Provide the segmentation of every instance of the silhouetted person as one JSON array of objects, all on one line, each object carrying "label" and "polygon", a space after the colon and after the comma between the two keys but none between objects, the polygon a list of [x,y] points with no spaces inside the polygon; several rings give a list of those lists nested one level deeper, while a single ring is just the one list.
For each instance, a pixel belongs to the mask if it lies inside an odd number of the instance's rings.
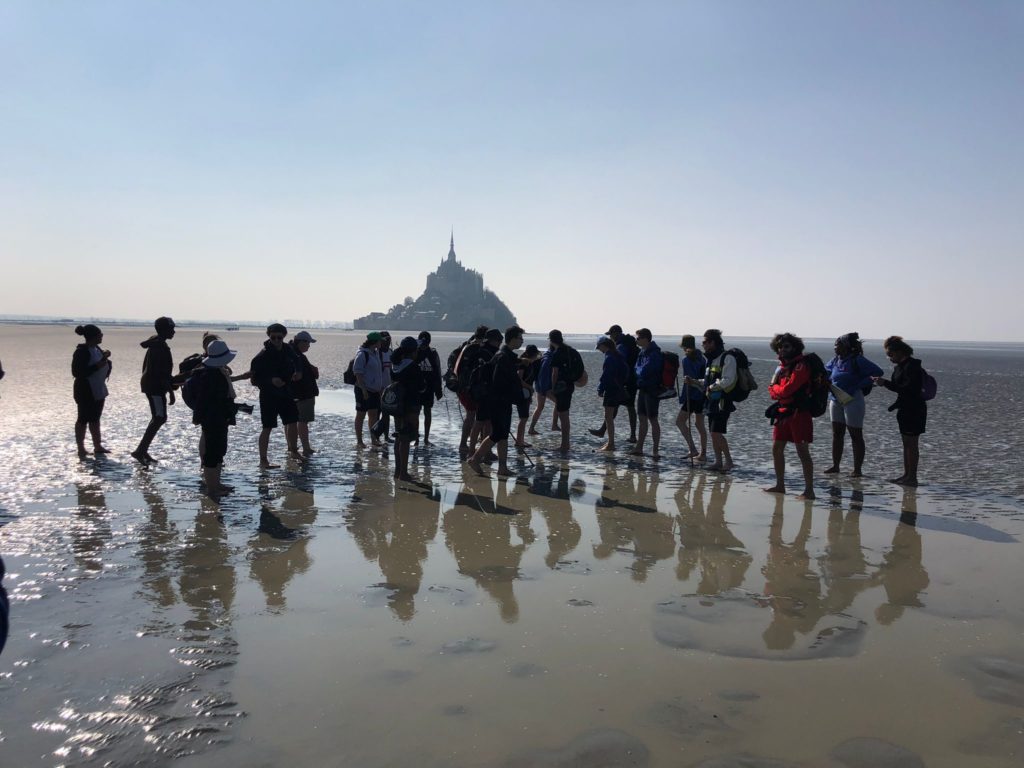
[{"label": "silhouetted person", "polygon": [[[508,441],[511,435],[512,414],[514,406],[524,401],[523,384],[518,371],[518,358],[515,351],[522,345],[524,330],[514,324],[506,330],[503,337],[504,342],[489,362],[486,370],[489,384],[486,396],[486,409],[490,431],[483,439],[476,451],[468,460],[468,464],[478,473],[482,473],[481,463],[491,450],[492,446],[496,447],[499,466],[497,471],[498,477],[511,477],[513,473],[508,466]],[[488,343],[493,345],[492,337],[489,331]]]},{"label": "silhouetted person", "polygon": [[297,367],[300,377],[290,383],[291,394],[295,401],[297,416],[296,428],[298,440],[302,443],[303,457],[311,457],[315,452],[310,443],[309,424],[315,420],[315,400],[319,393],[318,383],[319,375],[319,368],[311,364],[306,355],[311,345],[317,341],[309,332],[302,330],[292,339],[289,345],[295,357]]},{"label": "silhouetted person", "polygon": [[146,395],[151,414],[151,419],[137,448],[130,455],[144,465],[158,461],[149,454],[150,446],[157,433],[167,420],[167,406],[175,403],[174,389],[179,382],[174,375],[173,358],[167,342],[175,336],[175,323],[170,317],[160,317],[153,323],[156,334],[140,344],[146,351],[143,364],[140,386],[142,393]]},{"label": "silhouetted person", "polygon": [[100,348],[104,333],[92,323],[75,327],[75,333],[84,338],[84,342],[77,346],[72,357],[73,394],[78,413],[75,425],[75,436],[79,458],[85,458],[89,453],[83,444],[87,427],[92,437],[94,454],[101,455],[109,452],[102,444],[100,421],[108,391],[106,382],[111,373],[110,352]]},{"label": "silhouetted person", "polygon": [[423,416],[423,444],[425,448],[432,445],[429,439],[432,420],[433,402],[441,400],[444,394],[440,359],[437,350],[430,346],[432,338],[430,332],[423,330],[418,335],[418,341],[421,349],[420,366],[425,384],[420,402]]},{"label": "silhouetted person", "polygon": [[913,357],[913,348],[899,336],[891,336],[884,341],[884,350],[894,367],[890,380],[881,377],[874,379],[876,384],[897,393],[897,399],[887,410],[895,410],[903,447],[904,473],[890,482],[913,487],[918,486],[919,437],[926,432],[927,404],[923,397],[924,374],[921,362]]},{"label": "silhouetted person", "polygon": [[262,350],[251,361],[252,381],[259,388],[262,429],[259,439],[260,468],[265,469],[278,469],[280,465],[271,464],[268,457],[269,443],[271,431],[277,427],[279,417],[285,433],[287,450],[293,457],[300,458],[297,446],[297,429],[298,413],[289,388],[290,383],[302,380],[293,351],[283,342],[288,332],[286,327],[279,323],[274,323],[266,328],[267,339]]},{"label": "silhouetted person", "polygon": [[[824,474],[838,474],[844,448],[844,437],[848,430],[850,435],[853,454],[853,477],[861,477],[866,448],[863,431],[866,408],[865,394],[871,389],[873,377],[883,376],[883,370],[864,356],[858,332],[851,332],[837,338],[834,346],[835,356],[825,365],[830,377],[831,390],[829,396],[829,416],[832,426],[832,464]],[[841,403],[836,396],[836,388],[846,395]]]}]

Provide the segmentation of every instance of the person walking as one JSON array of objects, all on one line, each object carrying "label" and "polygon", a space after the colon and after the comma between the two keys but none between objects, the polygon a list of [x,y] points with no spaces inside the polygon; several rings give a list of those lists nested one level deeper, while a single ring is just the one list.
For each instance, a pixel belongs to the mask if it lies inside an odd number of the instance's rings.
[{"label": "person walking", "polygon": [[813,487],[813,465],[809,447],[813,441],[813,418],[806,406],[811,382],[810,368],[804,361],[804,343],[801,338],[789,333],[775,335],[770,344],[771,350],[777,354],[780,365],[773,375],[768,391],[771,398],[776,404],[773,429],[773,460],[776,479],[776,484],[763,490],[772,493],[785,494],[785,445],[790,442],[794,444],[802,467],[805,483],[804,492],[796,497],[801,500],[811,500],[815,498]]},{"label": "person walking", "polygon": [[385,386],[381,354],[379,350],[382,337],[379,332],[373,331],[368,333],[353,362],[353,372],[356,378],[355,389],[355,405],[356,409],[355,428],[358,449],[367,447],[362,437],[364,421],[368,419],[368,427],[371,431],[371,440],[374,447],[380,446],[379,438],[372,432],[380,416],[380,395]]},{"label": "person walking", "polygon": [[[514,473],[508,468],[508,441],[510,437],[513,407],[524,400],[523,384],[518,372],[518,358],[515,351],[522,346],[524,330],[515,324],[506,329],[503,335],[504,342],[486,365],[485,371],[489,374],[489,386],[486,398],[490,429],[489,435],[484,436],[479,446],[467,462],[471,468],[479,474],[484,475],[481,463],[491,450],[492,446],[496,448],[498,463],[497,476],[510,478]],[[492,338],[489,331],[488,340]]]},{"label": "person walking", "polygon": [[78,325],[74,332],[85,340],[76,347],[72,357],[73,395],[77,408],[77,419],[75,423],[75,436],[79,458],[83,459],[90,454],[83,445],[87,428],[93,441],[93,451],[98,456],[109,453],[102,443],[100,422],[108,391],[106,382],[112,372],[111,353],[101,348],[103,333],[95,324]]},{"label": "person walking", "polygon": [[424,386],[420,403],[423,415],[423,443],[426,448],[432,445],[429,439],[432,420],[433,405],[435,401],[440,401],[444,395],[440,360],[438,352],[431,345],[432,338],[430,333],[425,330],[418,334],[418,343],[421,351],[420,360],[420,367],[423,374]]},{"label": "person walking", "polygon": [[167,420],[167,406],[175,403],[174,390],[181,380],[174,376],[173,359],[167,342],[175,336],[175,324],[171,318],[165,316],[157,319],[154,323],[156,334],[139,344],[146,350],[143,365],[140,386],[142,393],[146,395],[151,414],[151,419],[137,448],[130,455],[145,466],[158,461],[149,454],[149,449],[157,433]]},{"label": "person walking", "polygon": [[[610,327],[606,335],[611,338],[617,350],[626,362],[628,372],[623,405],[626,407],[629,419],[630,429],[630,435],[626,442],[631,444],[636,443],[637,414],[636,410],[637,388],[637,382],[635,368],[640,352],[636,339],[633,335],[623,333],[621,326],[616,324]],[[599,428],[587,430],[593,435],[603,437],[606,431],[606,425],[602,424]]]},{"label": "person walking", "polygon": [[832,465],[823,472],[827,474],[837,474],[840,470],[846,431],[850,434],[853,456],[853,469],[850,477],[861,477],[866,450],[863,429],[866,412],[866,395],[871,391],[873,378],[883,376],[882,369],[863,355],[862,343],[857,332],[851,332],[837,338],[834,345],[835,356],[825,366],[830,378],[830,388],[828,408],[829,417],[832,427]]},{"label": "person walking", "polygon": [[549,345],[552,351],[551,362],[551,391],[554,395],[556,418],[561,434],[560,453],[565,454],[569,453],[570,435],[570,419],[569,415],[575,384],[570,372],[570,349],[564,342],[564,337],[560,330],[554,329],[549,332]]},{"label": "person walking", "polygon": [[536,345],[528,344],[519,359],[518,371],[524,391],[523,399],[516,404],[518,415],[518,421],[515,445],[520,452],[532,446],[526,442],[526,431],[531,414],[532,396],[541,365],[541,353]]},{"label": "person walking", "polygon": [[297,409],[289,387],[291,383],[300,381],[302,375],[299,371],[297,361],[290,347],[283,342],[288,333],[287,328],[279,323],[273,323],[266,328],[268,339],[264,344],[263,350],[254,357],[250,366],[253,384],[259,388],[262,429],[258,440],[261,469],[275,469],[281,466],[270,462],[268,457],[270,434],[277,426],[279,417],[283,427],[289,454],[296,458],[302,458],[297,448]]},{"label": "person walking", "polygon": [[890,480],[894,483],[912,487],[918,486],[918,469],[920,456],[919,437],[926,432],[927,414],[927,403],[924,397],[924,386],[925,374],[920,360],[913,357],[914,349],[900,336],[890,336],[884,342],[883,346],[889,360],[895,365],[890,378],[878,377],[874,383],[896,393],[898,398],[887,410],[895,410],[903,448],[903,474]]},{"label": "person walking", "polygon": [[485,326],[478,326],[471,341],[464,345],[456,361],[454,369],[457,375],[459,385],[458,398],[466,414],[464,420],[460,439],[459,454],[461,459],[466,459],[475,453],[480,432],[480,426],[478,422],[483,420],[487,413],[479,414],[480,401],[473,393],[472,380],[475,369],[490,359],[497,345],[492,346],[487,343],[487,336],[490,330]]},{"label": "person walking", "polygon": [[637,413],[639,421],[636,446],[630,453],[637,456],[643,455],[643,446],[649,430],[652,438],[652,457],[656,460],[660,459],[660,424],[658,418],[660,402],[659,397],[662,387],[662,371],[664,362],[660,347],[653,340],[651,330],[642,327],[634,333],[640,350],[635,367],[637,384]]},{"label": "person walking", "polygon": [[729,417],[736,408],[727,395],[738,382],[738,369],[736,360],[734,355],[726,353],[723,337],[720,329],[707,329],[702,337],[702,350],[707,361],[707,370],[705,379],[706,409],[712,445],[715,452],[715,462],[706,468],[712,471],[730,472],[734,466],[726,436]]},{"label": "person walking", "polygon": [[601,376],[599,381],[597,395],[601,397],[604,414],[604,432],[607,436],[606,442],[597,450],[604,452],[613,452],[615,448],[615,420],[619,407],[627,402],[626,383],[629,377],[628,367],[625,359],[609,336],[603,335],[597,339],[596,347],[604,356]]},{"label": "person walking", "polygon": [[425,352],[414,337],[405,337],[390,355],[390,369],[393,382],[401,386],[401,398],[398,412],[395,417],[396,428],[394,478],[405,481],[413,481],[408,469],[411,443],[418,438],[419,413],[424,383],[424,377],[420,365]]},{"label": "person walking", "polygon": [[537,436],[541,433],[536,428],[548,400],[554,397],[551,388],[551,361],[554,351],[550,346],[541,355],[534,384],[534,390],[537,395],[537,402],[530,423],[528,434],[532,436]]},{"label": "person walking", "polygon": [[[679,398],[680,408],[676,421],[676,425],[686,442],[689,449],[688,458],[702,464],[706,463],[707,441],[704,414],[705,405],[704,380],[706,376],[707,362],[704,356],[696,347],[695,337],[691,335],[683,335],[680,345],[684,352],[681,364],[683,379],[683,386]],[[692,436],[691,419],[695,422],[700,442],[700,449],[698,450]]]},{"label": "person walking", "polygon": [[315,420],[315,400],[319,393],[318,381],[320,369],[309,362],[307,355],[311,345],[317,341],[308,331],[302,330],[288,343],[297,364],[297,368],[300,378],[290,382],[290,390],[295,403],[297,416],[296,429],[298,441],[301,441],[303,456],[308,458],[316,452],[311,446],[309,434],[309,424]]}]

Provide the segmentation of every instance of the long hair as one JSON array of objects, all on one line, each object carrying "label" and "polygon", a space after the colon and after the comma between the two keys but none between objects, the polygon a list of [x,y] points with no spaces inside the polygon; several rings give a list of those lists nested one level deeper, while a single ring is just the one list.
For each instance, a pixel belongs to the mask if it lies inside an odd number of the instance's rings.
[{"label": "long hair", "polygon": [[893,335],[885,339],[883,345],[885,352],[893,351],[901,353],[911,357],[914,352],[913,348],[904,341],[903,337],[897,335]]}]

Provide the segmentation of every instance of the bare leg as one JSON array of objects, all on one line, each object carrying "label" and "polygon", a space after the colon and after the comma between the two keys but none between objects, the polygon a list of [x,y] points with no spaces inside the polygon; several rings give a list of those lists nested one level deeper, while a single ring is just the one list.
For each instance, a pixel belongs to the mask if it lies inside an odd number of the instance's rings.
[{"label": "bare leg", "polygon": [[79,457],[84,457],[89,455],[85,447],[84,442],[87,426],[86,422],[75,421],[75,438]]},{"label": "bare leg", "polygon": [[469,440],[473,432],[476,422],[475,412],[467,410],[463,423],[460,442],[460,456],[468,456],[470,452]]},{"label": "bare leg", "polygon": [[560,450],[563,453],[568,453],[570,449],[569,443],[570,435],[570,421],[569,410],[557,412],[557,416],[560,422],[562,436]]},{"label": "bare leg", "polygon": [[286,440],[287,449],[289,454],[296,458],[303,458],[299,452],[298,447],[298,430],[297,423],[291,423],[293,424],[283,425],[283,429]]},{"label": "bare leg", "polygon": [[697,456],[698,452],[695,444],[693,440],[690,425],[690,412],[680,409],[675,422],[678,430],[683,437],[689,448],[689,458],[693,458]]},{"label": "bare leg", "polygon": [[630,426],[630,437],[628,442],[633,443],[637,441],[637,415],[634,398],[626,403],[627,410]]},{"label": "bare leg", "polygon": [[101,430],[101,424],[99,419],[88,423],[89,432],[93,441],[94,453],[98,455],[104,453],[108,453],[107,449],[102,445]]},{"label": "bare leg", "polygon": [[365,443],[363,439],[363,426],[366,414],[365,411],[357,411],[355,419],[355,430],[357,441],[357,447],[363,448],[365,447]]},{"label": "bare leg", "polygon": [[785,494],[785,453],[786,441],[778,440],[774,440],[772,446],[772,450],[774,469],[776,477],[776,485],[762,489],[767,492]]},{"label": "bare leg", "polygon": [[797,496],[798,499],[807,500],[811,500],[816,498],[813,487],[813,463],[810,451],[810,443],[796,443],[796,450],[802,466],[805,483],[805,488],[803,493]]},{"label": "bare leg", "polygon": [[499,441],[496,445],[496,450],[498,457],[498,461],[499,467],[497,473],[499,477],[509,477],[513,475],[509,468],[507,463],[508,451],[508,439]]},{"label": "bare leg", "polygon": [[490,450],[493,444],[488,434],[483,440],[476,450],[467,460],[467,464],[479,475],[485,475],[481,462]]},{"label": "bare leg", "polygon": [[908,486],[918,486],[919,447],[919,436],[915,435],[902,435],[905,453],[905,474],[902,484]]},{"label": "bare leg", "polygon": [[706,461],[707,449],[707,433],[704,416],[701,412],[695,415],[695,422],[700,441],[700,452],[698,457],[697,457],[700,462]]},{"label": "bare leg", "polygon": [[708,468],[714,470],[728,471],[732,469],[733,464],[726,436],[724,433],[711,432],[711,437],[713,448],[715,452],[715,463]]},{"label": "bare leg", "polygon": [[423,413],[423,420],[424,428],[423,432],[424,436],[424,445],[427,446],[431,445],[429,439],[430,429],[432,421],[432,408],[424,408]]},{"label": "bare leg", "polygon": [[525,439],[525,435],[528,419],[524,418],[525,419],[519,419],[517,427],[516,440],[516,447],[526,447]]},{"label": "bare leg", "polygon": [[605,444],[598,450],[610,452],[615,450],[615,425],[614,420],[617,413],[617,407],[604,407],[605,418],[604,423],[604,433],[608,435]]},{"label": "bare leg", "polygon": [[832,465],[824,471],[824,474],[835,474],[839,472],[840,465],[844,450],[844,444],[846,428],[845,423],[832,422]]},{"label": "bare leg", "polygon": [[380,446],[380,439],[373,436],[373,429],[380,417],[379,410],[368,410],[367,412],[368,425],[371,432],[371,444],[374,446]]},{"label": "bare leg", "polygon": [[861,477],[866,450],[866,446],[864,438],[863,429],[850,427],[849,431],[851,438],[853,453],[854,466],[852,474],[853,477]]},{"label": "bare leg", "polygon": [[652,439],[652,455],[655,459],[660,458],[660,444],[661,432],[660,423],[656,415],[653,419],[649,420]]},{"label": "bare leg", "polygon": [[530,424],[528,434],[533,435],[538,435],[539,433],[536,428],[541,414],[543,412],[547,399],[547,395],[538,393],[538,400]]},{"label": "bare leg", "polygon": [[258,441],[260,461],[260,467],[264,469],[272,469],[279,468],[279,465],[274,465],[270,463],[268,457],[269,443],[271,430],[264,428],[260,433]]},{"label": "bare leg", "polygon": [[637,439],[636,446],[631,453],[633,455],[643,455],[643,446],[648,432],[649,422],[648,416],[644,414],[639,414],[639,424],[637,434]]},{"label": "bare leg", "polygon": [[304,454],[308,456],[314,452],[309,440],[309,426],[307,422],[299,422],[296,424],[298,437],[301,442]]}]

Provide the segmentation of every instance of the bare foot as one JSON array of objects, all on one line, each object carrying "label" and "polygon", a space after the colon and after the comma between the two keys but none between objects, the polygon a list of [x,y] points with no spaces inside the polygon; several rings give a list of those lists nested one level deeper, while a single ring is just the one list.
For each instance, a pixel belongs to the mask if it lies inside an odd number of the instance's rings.
[{"label": "bare foot", "polygon": [[467,465],[477,474],[481,476],[487,476],[482,467],[481,463],[473,457],[467,460]]},{"label": "bare foot", "polygon": [[506,467],[507,468],[499,468],[496,473],[498,477],[508,478],[514,476],[514,473]]},{"label": "bare foot", "polygon": [[601,446],[597,451],[606,452],[614,452],[615,448],[614,444],[608,443]]},{"label": "bare foot", "polygon": [[628,452],[628,455],[633,456],[643,456],[644,454],[642,449],[641,448],[637,448]]},{"label": "bare foot", "polygon": [[150,462],[146,454],[138,451],[134,451],[129,455],[135,459],[144,466],[148,466]]},{"label": "bare foot", "polygon": [[637,442],[635,435],[631,435],[626,441],[628,443],[633,444]]},{"label": "bare foot", "polygon": [[720,471],[727,473],[733,470],[734,466],[733,462],[728,462],[722,466]]},{"label": "bare foot", "polygon": [[656,452],[652,454],[652,459],[655,461],[659,461],[661,458],[661,454]]},{"label": "bare foot", "polygon": [[785,487],[781,485],[777,485],[761,489],[767,493],[785,494]]},{"label": "bare foot", "polygon": [[364,449],[367,447],[365,442],[361,440],[360,439],[357,443],[357,448]]},{"label": "bare foot", "polygon": [[707,466],[705,469],[709,471],[716,472],[721,472],[723,469],[722,465],[717,462]]},{"label": "bare foot", "polygon": [[795,498],[798,500],[803,500],[807,501],[816,499],[816,494],[812,491],[805,491],[804,493],[800,494]]},{"label": "bare foot", "polygon": [[317,452],[316,449],[310,448],[312,447],[308,447],[303,449],[303,454],[308,457],[311,456]]},{"label": "bare foot", "polygon": [[102,445],[95,445],[94,448],[94,453],[97,455],[107,454],[111,452]]},{"label": "bare foot", "polygon": [[840,470],[837,465],[833,465],[823,471],[823,474],[838,474]]},{"label": "bare foot", "polygon": [[903,483],[905,479],[905,475],[903,475],[896,478],[892,478],[887,481],[896,484],[903,484]]},{"label": "bare foot", "polygon": [[850,473],[849,477],[854,478],[859,478],[863,477],[863,473],[859,470],[855,470]]},{"label": "bare foot", "polygon": [[399,475],[397,479],[408,482],[414,482],[414,478],[410,474],[406,472]]},{"label": "bare foot", "polygon": [[87,450],[83,448],[78,448],[78,458],[83,459],[91,455]]},{"label": "bare foot", "polygon": [[706,454],[700,454],[700,455],[696,457],[696,459],[697,463],[702,464],[706,464],[707,460]]},{"label": "bare foot", "polygon": [[528,430],[527,434],[531,436],[537,436],[541,434],[536,430],[537,429],[532,428]]},{"label": "bare foot", "polygon": [[145,456],[148,461],[152,463],[158,463],[158,460],[151,455],[147,452]]},{"label": "bare foot", "polygon": [[261,461],[259,465],[260,469],[265,469],[263,470],[271,469],[275,469],[280,468],[280,465],[272,464],[268,461]]}]

